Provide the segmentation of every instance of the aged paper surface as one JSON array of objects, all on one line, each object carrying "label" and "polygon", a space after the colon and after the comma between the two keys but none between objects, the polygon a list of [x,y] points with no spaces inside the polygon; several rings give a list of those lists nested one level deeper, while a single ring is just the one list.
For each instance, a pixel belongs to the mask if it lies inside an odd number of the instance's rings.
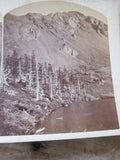
[{"label": "aged paper surface", "polygon": [[[114,80],[111,75],[115,73],[110,67],[114,65],[111,58],[114,53],[109,51],[113,49],[111,46],[111,41],[107,38],[111,35],[110,31],[112,27],[110,21],[112,19],[110,11],[105,15],[79,4],[56,1],[34,3],[17,8],[9,6],[14,10],[7,8],[8,12],[3,11],[4,15],[4,27],[2,61],[1,88],[0,97],[1,105],[0,116],[1,114],[0,138],[3,139],[7,136],[12,136],[12,141],[17,141],[13,138],[18,136],[22,137],[22,141],[49,140],[79,138],[104,136],[111,135],[115,135],[119,134],[119,121],[118,117],[119,105],[117,100],[114,96],[114,92],[117,93],[113,84]],[[16,1],[16,6],[20,6]],[[118,6],[114,6],[112,9],[116,8]],[[101,10],[101,12],[106,9]]]}]

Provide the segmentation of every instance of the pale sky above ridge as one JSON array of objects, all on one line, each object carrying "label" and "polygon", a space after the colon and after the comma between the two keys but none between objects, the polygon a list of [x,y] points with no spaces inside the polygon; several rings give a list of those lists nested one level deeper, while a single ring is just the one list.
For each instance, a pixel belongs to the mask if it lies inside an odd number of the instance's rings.
[{"label": "pale sky above ridge", "polygon": [[58,1],[46,1],[42,2],[36,2],[31,4],[25,5],[21,7],[15,9],[10,12],[10,13],[18,16],[22,15],[26,15],[28,13],[40,13],[44,15],[46,15],[50,13],[63,12],[73,11],[77,11],[82,13],[87,16],[91,16],[96,18],[104,22],[105,23],[107,23],[107,18],[105,16],[98,12],[89,8],[85,7],[81,5],[68,2]]}]

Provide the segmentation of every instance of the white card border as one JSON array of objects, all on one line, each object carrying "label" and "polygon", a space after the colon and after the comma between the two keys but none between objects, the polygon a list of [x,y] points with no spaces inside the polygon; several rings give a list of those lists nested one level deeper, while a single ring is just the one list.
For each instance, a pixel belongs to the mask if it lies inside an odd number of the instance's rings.
[{"label": "white card border", "polygon": [[[119,99],[120,91],[120,84],[119,86],[120,80],[119,75],[120,75],[119,71],[120,65],[119,59],[120,61],[120,32],[119,21],[120,17],[119,16],[118,3],[114,2],[110,0],[106,1],[100,0],[85,0],[87,1],[81,0],[62,0],[61,1],[66,2],[71,2],[85,6],[100,12],[106,16],[108,21],[109,35],[109,47],[110,51],[111,65],[113,82],[114,92],[115,96],[116,106],[119,124],[119,128],[120,126],[120,97]],[[42,141],[61,140],[73,139],[86,138],[101,137],[112,136],[116,136],[120,135],[120,129],[115,129],[111,130],[83,132],[69,133],[52,134],[32,135],[12,136],[0,136],[0,143],[12,143],[23,142]],[[42,2],[42,0],[35,0],[27,1],[23,0],[22,2],[19,0],[11,0],[15,2],[13,7],[12,8],[12,3],[14,3],[8,0],[5,1],[11,6],[7,5],[10,7],[4,7],[4,9],[1,7],[5,6],[5,4],[2,0],[0,7],[1,12],[3,16],[11,10],[22,6],[26,4],[29,4],[33,2]],[[50,1],[59,1],[61,0],[49,0]],[[3,50],[3,45],[2,47],[2,52]]]}]

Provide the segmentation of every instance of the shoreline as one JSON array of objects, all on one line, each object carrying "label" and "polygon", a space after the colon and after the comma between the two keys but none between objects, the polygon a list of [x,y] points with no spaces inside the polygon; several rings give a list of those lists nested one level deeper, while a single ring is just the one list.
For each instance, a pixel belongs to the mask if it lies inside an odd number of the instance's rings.
[{"label": "shoreline", "polygon": [[[82,101],[81,106],[74,106],[70,105],[71,106],[59,108],[51,113],[41,124],[41,126],[36,129],[37,134],[44,134],[61,133],[78,132],[104,130],[114,129],[119,128],[118,123],[118,119],[116,114],[115,103],[114,98],[107,97],[107,98],[100,100],[89,102],[83,102]],[[103,103],[104,103],[102,107],[100,106],[91,106],[88,105],[89,103],[93,104],[97,104],[98,103],[100,105]],[[81,110],[82,113],[78,113],[80,114],[79,116],[76,114],[74,114],[78,112]],[[69,115],[66,114],[65,116],[65,113],[70,113],[72,110],[73,114]],[[43,128],[45,129],[39,133],[38,130],[42,129]],[[111,107],[109,108],[105,108],[107,104]],[[101,108],[104,108],[103,112],[102,114]],[[79,123],[81,124],[81,128],[79,128]],[[79,110],[76,112],[76,107]],[[73,124],[75,125],[73,125],[69,124],[69,122]],[[91,111],[94,110],[94,112],[88,112]],[[82,118],[79,118],[80,115]],[[107,109],[109,110],[107,113]],[[72,132],[72,128],[73,126],[73,130]],[[77,115],[75,116],[77,117],[73,116],[74,115]],[[90,120],[91,122],[91,123],[89,122]],[[82,121],[83,123],[83,124],[81,123]],[[113,115],[115,116],[110,116]],[[65,118],[68,117],[70,118]],[[84,117],[83,115],[84,113]],[[81,121],[79,120],[81,119]],[[106,122],[105,120],[106,118]],[[95,122],[96,120],[96,124]],[[76,124],[76,128],[75,126]],[[84,106],[85,105],[87,106]],[[75,107],[75,110],[74,108]],[[60,114],[61,113],[63,114]],[[56,114],[58,115],[55,115]],[[62,115],[64,116],[61,116]],[[65,131],[66,130],[68,131]]]}]

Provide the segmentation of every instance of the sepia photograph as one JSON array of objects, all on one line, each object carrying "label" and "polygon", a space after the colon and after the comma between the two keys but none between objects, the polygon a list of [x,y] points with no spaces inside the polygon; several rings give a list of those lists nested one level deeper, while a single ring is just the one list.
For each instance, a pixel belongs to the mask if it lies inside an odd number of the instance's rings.
[{"label": "sepia photograph", "polygon": [[0,83],[1,81],[1,62],[2,56],[1,58],[2,50],[2,14],[0,12]]},{"label": "sepia photograph", "polygon": [[3,59],[0,89],[0,136],[33,135],[64,133],[73,133],[93,131],[111,130],[119,128],[118,119],[114,95],[113,84],[112,79],[110,58],[108,34],[108,25],[107,18],[102,14],[89,8],[69,2],[51,2],[37,2],[17,8],[11,11],[4,16],[4,42]]}]

